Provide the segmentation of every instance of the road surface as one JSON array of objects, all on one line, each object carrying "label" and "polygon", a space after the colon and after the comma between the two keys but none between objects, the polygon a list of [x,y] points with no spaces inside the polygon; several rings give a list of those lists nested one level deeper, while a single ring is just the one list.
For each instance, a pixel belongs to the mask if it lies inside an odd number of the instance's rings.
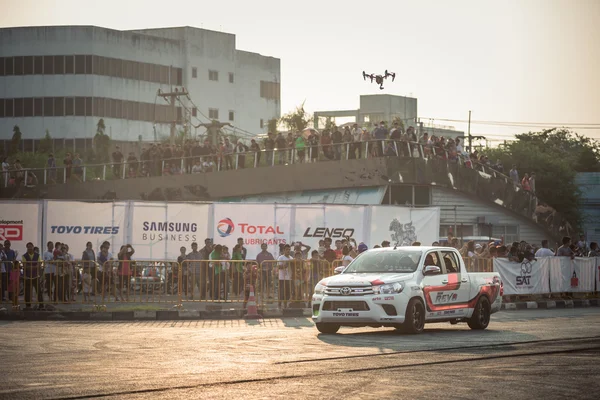
[{"label": "road surface", "polygon": [[161,321],[127,322],[0,322],[0,398],[15,399],[99,398],[118,399],[232,399],[285,398],[292,399],[388,398],[429,399],[480,398],[527,399],[600,398],[600,308],[513,311],[495,314],[487,331],[470,331],[466,325],[428,324],[424,334],[414,336],[398,334],[393,329],[341,328],[339,335],[319,335],[308,318],[274,319],[259,321]]}]

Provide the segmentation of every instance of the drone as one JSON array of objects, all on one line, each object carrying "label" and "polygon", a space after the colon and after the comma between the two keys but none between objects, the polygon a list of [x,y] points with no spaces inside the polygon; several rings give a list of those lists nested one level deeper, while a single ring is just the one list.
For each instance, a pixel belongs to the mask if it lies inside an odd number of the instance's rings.
[{"label": "drone", "polygon": [[366,74],[364,70],[363,73],[363,79],[366,80],[366,78],[370,78],[372,84],[374,79],[379,86],[380,84],[380,89],[382,90],[384,89],[383,84],[384,79],[386,79],[391,76],[392,78],[392,83],[395,79],[395,73],[391,72],[389,72],[386,70],[384,75]]}]

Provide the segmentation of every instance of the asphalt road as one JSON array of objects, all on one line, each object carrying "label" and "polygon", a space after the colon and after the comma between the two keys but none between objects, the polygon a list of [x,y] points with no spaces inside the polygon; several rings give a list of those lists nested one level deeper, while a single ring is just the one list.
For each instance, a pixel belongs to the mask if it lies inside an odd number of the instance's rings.
[{"label": "asphalt road", "polygon": [[600,398],[600,308],[514,311],[495,314],[487,331],[470,331],[466,325],[427,324],[425,333],[415,336],[398,334],[392,329],[370,329],[342,328],[339,335],[319,335],[308,318],[252,321],[79,322],[0,322],[0,398],[15,399],[94,398],[127,399],[189,399],[193,398],[224,399],[290,398],[295,399],[384,398],[433,399],[476,398],[529,399]]}]

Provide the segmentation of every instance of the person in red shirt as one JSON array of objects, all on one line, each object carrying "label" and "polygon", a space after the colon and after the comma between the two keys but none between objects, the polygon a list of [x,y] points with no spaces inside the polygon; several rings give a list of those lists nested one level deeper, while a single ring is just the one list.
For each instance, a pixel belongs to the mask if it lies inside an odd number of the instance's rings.
[{"label": "person in red shirt", "polygon": [[336,260],[337,256],[335,251],[331,249],[331,246],[332,242],[331,238],[326,238],[325,241],[325,251],[323,255],[323,258],[329,262],[330,264],[334,262]]}]

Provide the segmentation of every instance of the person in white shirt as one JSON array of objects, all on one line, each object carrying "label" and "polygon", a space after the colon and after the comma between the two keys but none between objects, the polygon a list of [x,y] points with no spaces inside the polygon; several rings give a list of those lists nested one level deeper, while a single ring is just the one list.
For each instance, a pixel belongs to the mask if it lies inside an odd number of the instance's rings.
[{"label": "person in white shirt", "polygon": [[548,248],[548,240],[543,240],[541,243],[542,247],[535,253],[535,257],[537,258],[546,257],[552,257],[554,256],[554,252]]},{"label": "person in white shirt", "polygon": [[204,172],[213,172],[214,168],[215,168],[215,164],[213,160],[209,158],[205,158],[202,164],[202,165]]},{"label": "person in white shirt", "polygon": [[191,170],[192,174],[198,174],[203,172],[203,168],[200,162],[200,160],[196,160],[195,164],[193,165]]},{"label": "person in white shirt", "polygon": [[350,251],[349,247],[348,246],[344,246],[342,249],[342,255],[343,255],[342,259],[342,263],[344,267],[348,266],[353,260],[353,258],[349,255]]},{"label": "person in white shirt", "polygon": [[361,143],[363,131],[359,128],[357,124],[354,124],[351,133],[352,133],[353,141],[352,150],[358,159],[362,158],[362,148]]},{"label": "person in white shirt", "polygon": [[292,295],[292,274],[290,262],[292,258],[290,253],[291,249],[291,245],[287,244],[284,247],[284,253],[278,257],[278,277],[279,283],[278,288],[279,308],[282,308],[282,302],[284,308],[287,308]]},{"label": "person in white shirt", "polygon": [[[50,301],[54,301],[56,303],[58,299],[57,298],[58,293],[57,289],[56,272],[57,274],[56,264],[52,263],[54,259],[54,245],[51,241],[47,243],[47,251],[44,252],[42,256],[44,263],[45,284],[47,293]],[[52,290],[54,286],[54,291]]]}]

